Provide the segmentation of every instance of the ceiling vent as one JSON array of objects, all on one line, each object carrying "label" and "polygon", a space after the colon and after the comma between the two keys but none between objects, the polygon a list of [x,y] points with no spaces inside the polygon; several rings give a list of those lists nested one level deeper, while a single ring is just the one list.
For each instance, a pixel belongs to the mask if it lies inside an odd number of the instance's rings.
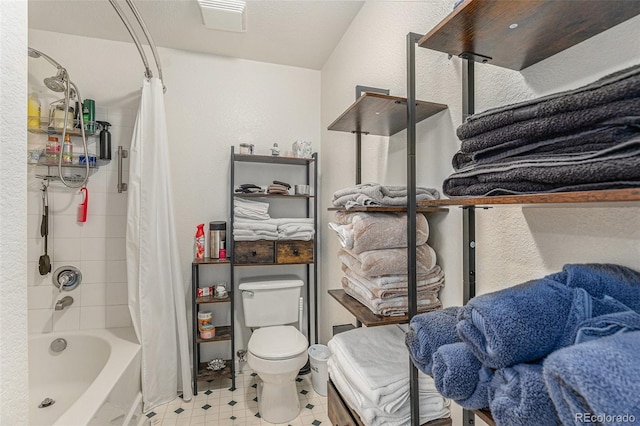
[{"label": "ceiling vent", "polygon": [[237,32],[246,32],[246,2],[242,0],[198,0],[204,24],[207,28],[217,30]]}]

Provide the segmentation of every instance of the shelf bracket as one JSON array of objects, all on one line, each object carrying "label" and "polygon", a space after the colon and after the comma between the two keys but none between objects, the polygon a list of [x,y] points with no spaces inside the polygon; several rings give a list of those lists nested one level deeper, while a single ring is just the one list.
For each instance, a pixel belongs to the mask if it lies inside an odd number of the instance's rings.
[{"label": "shelf bracket", "polygon": [[[355,131],[356,137],[356,176],[355,181],[356,185],[361,184],[362,172],[361,163],[362,151],[361,147],[362,142],[361,138],[362,134],[368,134],[368,132],[361,132]],[[364,92],[380,93],[385,95],[389,95],[389,89],[382,89],[368,86],[356,85],[355,91],[355,99],[358,100]]]},{"label": "shelf bracket", "polygon": [[477,62],[482,63],[487,63],[493,59],[494,58],[478,54],[473,52],[466,51],[461,53],[458,56],[463,59]]}]

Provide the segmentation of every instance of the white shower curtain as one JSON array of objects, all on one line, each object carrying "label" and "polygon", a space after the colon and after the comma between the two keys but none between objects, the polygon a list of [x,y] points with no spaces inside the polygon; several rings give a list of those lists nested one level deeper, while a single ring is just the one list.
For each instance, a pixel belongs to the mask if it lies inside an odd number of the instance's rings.
[{"label": "white shower curtain", "polygon": [[187,323],[184,286],[174,220],[166,125],[162,82],[156,78],[143,81],[142,96],[133,135],[130,151],[129,190],[126,241],[129,306],[135,330],[142,347],[142,391],[145,411],[176,398],[180,389],[185,400],[190,400],[192,396]]}]

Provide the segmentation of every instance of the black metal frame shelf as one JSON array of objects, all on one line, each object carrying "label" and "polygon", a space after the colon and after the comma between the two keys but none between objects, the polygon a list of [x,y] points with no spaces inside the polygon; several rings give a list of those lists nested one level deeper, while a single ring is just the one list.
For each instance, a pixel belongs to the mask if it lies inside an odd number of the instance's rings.
[{"label": "black metal frame shelf", "polygon": [[[235,387],[235,375],[234,342],[235,336],[233,324],[234,298],[232,289],[228,289],[228,295],[224,298],[220,299],[213,296],[197,297],[197,291],[200,283],[199,274],[199,267],[205,265],[230,265],[231,261],[227,258],[223,259],[207,258],[203,259],[194,259],[192,263],[192,290],[192,359],[193,389],[194,395],[197,395],[198,381],[211,380],[215,378],[230,378],[232,382],[232,387]],[[202,339],[199,334],[198,323],[198,314],[201,305],[208,304],[220,304],[222,303],[229,303],[231,312],[231,325],[227,326],[215,326],[216,332],[214,337],[210,339]],[[212,371],[207,369],[208,363],[201,363],[199,345],[209,343],[219,343],[222,342],[231,342],[231,359],[226,361],[226,365],[224,369],[217,371]]]},{"label": "black metal frame shelf", "polygon": [[[231,146],[230,159],[230,211],[231,225],[228,234],[228,251],[231,262],[231,287],[235,286],[235,267],[289,266],[296,265],[305,267],[306,273],[307,335],[310,342],[318,343],[318,269],[317,265],[318,247],[318,197],[311,195],[263,194],[249,194],[235,193],[235,183],[236,163],[262,163],[289,166],[304,166],[306,170],[306,179],[305,184],[312,187],[312,193],[318,190],[318,154],[314,153],[308,158],[257,155],[249,154],[236,154],[234,146]],[[314,221],[314,227],[316,234],[313,239],[313,262],[288,263],[236,263],[235,254],[235,242],[233,238],[233,231],[235,219],[234,214],[234,198],[250,198],[302,200],[306,203],[306,218],[312,217]],[[313,340],[311,326],[313,322]],[[313,173],[310,171],[313,166]]]}]

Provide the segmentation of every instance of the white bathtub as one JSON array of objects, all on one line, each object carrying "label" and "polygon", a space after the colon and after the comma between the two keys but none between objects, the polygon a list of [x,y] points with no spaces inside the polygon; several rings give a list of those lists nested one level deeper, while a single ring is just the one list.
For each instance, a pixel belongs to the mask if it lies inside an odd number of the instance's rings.
[{"label": "white bathtub", "polygon": [[[132,328],[114,328],[29,335],[29,425],[47,425],[79,426],[109,424],[123,425],[125,421],[129,424],[133,413],[139,401],[140,389],[140,347]],[[53,352],[50,348],[51,341],[63,337],[68,343],[66,349],[58,353]],[[44,408],[37,407],[46,397],[55,400],[54,404]]]}]

